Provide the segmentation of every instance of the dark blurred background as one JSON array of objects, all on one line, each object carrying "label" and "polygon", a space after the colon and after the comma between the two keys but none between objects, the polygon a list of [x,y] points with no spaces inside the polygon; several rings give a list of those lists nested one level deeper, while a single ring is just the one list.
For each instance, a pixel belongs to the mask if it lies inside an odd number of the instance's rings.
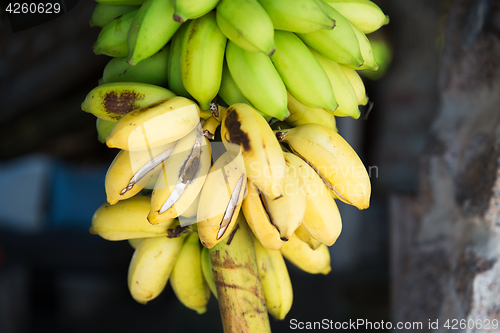
[{"label": "dark blurred background", "polygon": [[[217,301],[211,298],[207,313],[201,316],[182,306],[168,286],[158,298],[144,306],[137,303],[129,295],[126,282],[128,265],[133,250],[127,242],[110,242],[88,233],[92,214],[105,200],[104,179],[107,168],[117,152],[98,142],[94,116],[81,111],[80,106],[86,95],[96,85],[109,58],[94,55],[91,47],[99,32],[99,28],[90,28],[88,24],[95,2],[81,1],[67,13],[51,21],[23,31],[13,32],[5,15],[1,17],[0,30],[0,333],[27,332],[167,332],[222,332]],[[340,203],[344,232],[331,248],[332,272],[326,276],[308,275],[289,265],[294,292],[294,304],[285,321],[271,323],[274,332],[290,332],[290,319],[301,321],[333,320],[338,322],[361,319],[377,322],[391,320],[390,269],[388,203],[393,193],[411,193],[415,192],[418,158],[425,144],[430,124],[437,108],[437,74],[448,1],[417,1],[379,0],[375,1],[390,18],[390,24],[369,38],[386,41],[393,51],[391,64],[381,79],[365,79],[368,95],[374,104],[367,120],[338,119],[339,131],[356,150],[371,172],[373,190],[370,209],[362,212]]]}]

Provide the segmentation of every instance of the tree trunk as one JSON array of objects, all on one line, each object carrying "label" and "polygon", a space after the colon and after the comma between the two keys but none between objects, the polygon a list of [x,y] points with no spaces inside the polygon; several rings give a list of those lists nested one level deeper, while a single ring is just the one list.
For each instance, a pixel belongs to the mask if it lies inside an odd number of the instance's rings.
[{"label": "tree trunk", "polygon": [[[422,322],[423,331],[445,332],[447,319],[451,327],[457,319],[456,332],[489,331],[484,329],[487,320],[500,320],[500,109],[500,65],[500,2],[489,0],[456,0],[452,4],[448,15],[444,49],[439,72],[440,105],[438,114],[433,122],[427,146],[419,164],[418,192],[415,197],[394,196],[390,202],[391,224],[392,282],[393,322]],[[469,328],[460,328],[460,322],[475,320],[475,325],[470,321]],[[435,323],[438,319],[438,327],[429,327],[429,322]],[[481,330],[477,324],[480,320],[484,324]]]}]

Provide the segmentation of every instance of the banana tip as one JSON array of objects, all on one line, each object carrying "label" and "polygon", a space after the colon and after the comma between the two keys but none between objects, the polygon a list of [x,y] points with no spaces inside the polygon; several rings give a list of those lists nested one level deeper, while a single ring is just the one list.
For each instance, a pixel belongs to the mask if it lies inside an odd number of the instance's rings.
[{"label": "banana tip", "polygon": [[266,55],[271,56],[275,53],[276,49],[275,47],[274,49],[270,51],[270,52]]},{"label": "banana tip", "polygon": [[185,20],[178,14],[174,14],[173,16],[173,20],[176,22],[183,23]]}]

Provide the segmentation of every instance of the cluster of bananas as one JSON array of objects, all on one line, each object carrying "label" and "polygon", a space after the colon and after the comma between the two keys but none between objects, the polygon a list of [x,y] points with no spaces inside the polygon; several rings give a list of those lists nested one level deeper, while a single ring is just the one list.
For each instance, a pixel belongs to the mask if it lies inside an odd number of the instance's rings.
[{"label": "cluster of bananas", "polygon": [[[368,208],[371,190],[368,173],[356,153],[337,132],[335,116],[360,117],[359,105],[366,105],[368,101],[363,83],[356,70],[378,68],[366,35],[388,23],[388,19],[375,4],[367,0],[145,0],[99,0],[90,23],[103,28],[94,46],[94,52],[114,57],[106,66],[99,86],[90,91],[82,105],[82,110],[96,115],[99,140],[120,151],[108,169],[105,182],[107,202],[95,212],[90,231],[108,240],[128,240],[135,249],[129,268],[128,285],[134,299],[144,304],[159,295],[169,281],[179,300],[189,308],[203,314],[211,292],[218,297],[208,250],[225,240],[230,243],[237,220],[248,225],[253,233],[258,267],[268,311],[274,318],[283,319],[291,308],[293,293],[284,258],[306,272],[327,274],[330,270],[330,247],[341,233],[341,219],[335,199],[362,209]],[[220,136],[221,142],[211,141]]]}]

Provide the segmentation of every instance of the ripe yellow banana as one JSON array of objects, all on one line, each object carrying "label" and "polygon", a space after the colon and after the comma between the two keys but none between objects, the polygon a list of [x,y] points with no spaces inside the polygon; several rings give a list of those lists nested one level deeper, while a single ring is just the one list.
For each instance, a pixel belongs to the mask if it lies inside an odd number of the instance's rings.
[{"label": "ripe yellow banana", "polygon": [[272,250],[280,250],[285,241],[281,239],[280,233],[276,226],[271,222],[270,217],[264,206],[261,195],[258,189],[249,182],[248,183],[248,192],[243,201],[242,208],[245,218],[248,224],[255,236],[265,248]]},{"label": "ripe yellow banana", "polygon": [[268,13],[276,30],[282,30],[300,33],[308,33],[323,29],[331,30],[335,25],[334,20],[328,14],[322,1],[312,0],[296,0],[292,1],[282,0],[259,0],[260,3]]},{"label": "ripe yellow banana", "polygon": [[227,151],[218,158],[207,177],[201,193],[198,209],[197,217],[198,221],[197,226],[200,240],[204,247],[211,248],[229,235],[236,221],[246,189],[246,179],[245,168],[242,155],[237,146]]},{"label": "ripe yellow banana", "polygon": [[325,109],[321,108],[312,108],[305,105],[301,103],[296,99],[288,92],[288,109],[290,112],[290,116],[285,119],[285,123],[293,127],[309,123],[315,123],[323,125],[333,129],[333,130],[337,131],[336,122],[335,118],[332,113]]},{"label": "ripe yellow banana", "polygon": [[211,291],[213,295],[217,298],[217,291],[216,289],[214,277],[212,269],[212,265],[210,260],[210,256],[208,248],[204,247],[201,247],[201,266],[204,278]]},{"label": "ripe yellow banana", "polygon": [[300,240],[308,244],[309,246],[312,250],[316,250],[322,243],[317,240],[310,235],[307,231],[303,224],[302,224],[296,229],[295,234]]},{"label": "ripe yellow banana", "polygon": [[[335,201],[330,192],[319,176],[305,161],[291,153],[285,153],[285,159],[290,167],[301,177],[304,183],[304,189],[306,193],[306,210],[302,223],[299,228],[316,240],[328,246],[333,245],[339,236],[342,228],[341,217]],[[304,242],[307,238],[300,231],[297,234]],[[314,242],[307,242],[314,247]]]},{"label": "ripe yellow banana", "polygon": [[344,73],[349,80],[351,84],[354,89],[356,96],[358,105],[365,105],[367,104],[369,99],[368,98],[363,81],[358,73],[353,69],[348,68],[342,65],[340,65],[341,69],[345,72]]},{"label": "ripe yellow banana", "polygon": [[194,102],[183,97],[172,97],[133,111],[127,114],[119,120],[106,140],[107,146],[111,148],[118,148],[126,150],[144,150],[148,148],[160,146],[177,140],[189,133],[199,124],[200,109]]},{"label": "ripe yellow banana", "polygon": [[220,123],[216,118],[212,116],[213,117],[208,118],[202,128],[203,132],[203,135],[208,139],[209,139],[213,140],[215,136],[214,137],[215,132],[220,125]]},{"label": "ripe yellow banana", "polygon": [[336,109],[338,105],[329,80],[325,72],[306,45],[293,33],[285,31],[275,31],[276,52],[271,57],[272,62],[283,80],[289,93],[302,103],[311,107],[324,108],[332,112]]},{"label": "ripe yellow banana", "polygon": [[211,11],[216,7],[219,0],[174,0],[174,11],[173,20],[183,23],[189,19],[195,19],[200,17],[206,14]]},{"label": "ripe yellow banana", "polygon": [[128,199],[138,193],[144,188],[146,188],[149,182],[157,177],[161,170],[162,162],[170,157],[176,142],[142,151],[131,151],[121,150],[110,165],[106,174],[105,183],[105,187],[108,203],[114,205],[120,200]]},{"label": "ripe yellow banana", "polygon": [[359,118],[360,114],[357,101],[357,97],[353,87],[349,80],[341,68],[339,64],[329,59],[313,49],[310,49],[326,73],[328,77],[339,105],[337,109],[332,113],[336,116],[349,116],[355,119]]},{"label": "ripe yellow banana", "polygon": [[346,19],[338,12],[330,6],[324,5],[330,17],[332,17],[335,21],[335,27],[331,30],[320,30],[315,32],[302,34],[303,33],[297,34],[304,42],[306,44],[330,59],[341,64],[350,64],[355,67],[360,67],[363,63],[363,58],[361,52],[359,43],[355,33],[351,26],[350,22]]},{"label": "ripe yellow banana", "polygon": [[226,60],[230,74],[236,85],[246,99],[257,109],[267,115],[283,120],[289,115],[287,108],[287,94],[285,85],[269,57],[265,54],[246,51],[231,41],[228,41],[226,51]]},{"label": "ripe yellow banana", "polygon": [[171,228],[175,221],[170,220],[158,225],[152,225],[148,222],[147,218],[150,208],[150,198],[143,196],[136,196],[118,203],[112,206],[107,203],[98,208],[94,214],[92,220],[92,224],[90,232],[98,235],[105,239],[114,241],[135,238],[153,237],[158,236],[163,236],[168,234],[168,229]]},{"label": "ripe yellow banana", "polygon": [[183,39],[181,49],[181,71],[182,83],[191,96],[197,100],[202,110],[208,110],[212,101],[216,96],[219,90],[221,81],[223,62],[227,39],[217,25],[215,12],[211,12],[203,16],[188,23],[188,26]]},{"label": "ripe yellow banana", "polygon": [[377,30],[384,25],[389,24],[389,17],[383,13],[381,9],[372,1],[368,0],[325,0],[328,4],[334,8],[345,17],[359,28],[363,33],[368,34]]},{"label": "ripe yellow banana", "polygon": [[191,232],[186,238],[172,270],[170,277],[170,283],[174,292],[183,305],[190,309],[195,310],[198,314],[202,314],[206,312],[206,306],[210,297],[210,290],[204,279],[201,263],[201,250],[197,232]]},{"label": "ripe yellow banana", "polygon": [[280,146],[267,122],[251,106],[241,103],[237,103],[228,108],[221,123],[221,136],[223,142],[229,142],[239,145],[243,156],[247,177],[270,201],[279,197],[283,194],[283,187],[286,171],[286,166]]},{"label": "ripe yellow banana", "polygon": [[293,301],[293,291],[291,282],[283,256],[280,251],[266,249],[254,236],[254,242],[257,264],[268,311],[275,319],[283,320],[291,308]]},{"label": "ripe yellow banana", "polygon": [[362,162],[356,153],[348,143],[337,133],[333,130],[324,126],[316,124],[305,124],[277,133],[277,137],[281,142],[285,142],[289,145],[293,152],[304,160],[315,169],[335,197],[348,204],[356,206],[359,210],[368,208],[369,204],[371,189],[370,180],[367,172]]},{"label": "ripe yellow banana", "polygon": [[132,238],[127,240],[130,246],[134,249],[136,249],[139,244],[145,239],[143,238]]},{"label": "ripe yellow banana", "polygon": [[316,250],[312,250],[309,245],[301,240],[294,234],[289,241],[285,243],[281,250],[282,255],[289,261],[300,269],[311,274],[327,274],[331,271],[330,260],[330,255],[328,247],[322,243]]},{"label": "ripe yellow banana", "polygon": [[173,92],[165,88],[149,84],[134,82],[117,82],[115,83],[109,83],[100,85],[90,91],[81,105],[82,110],[92,114],[98,118],[105,120],[116,122],[123,116],[131,111],[154,103],[160,100],[176,96]]},{"label": "ripe yellow banana", "polygon": [[211,162],[210,144],[207,139],[203,136],[200,125],[183,138],[179,140],[170,158],[165,162],[154,188],[151,198],[151,211],[148,216],[148,220],[153,224],[161,223],[162,221],[174,218],[184,213],[196,199],[202,188],[210,168]]},{"label": "ripe yellow banana", "polygon": [[243,49],[250,52],[261,52],[267,55],[271,55],[275,51],[273,22],[267,13],[257,0],[221,0],[217,6],[216,14],[217,22],[221,30],[227,38]]},{"label": "ripe yellow banana", "polygon": [[163,237],[158,237],[146,238],[139,244],[135,250],[130,263],[128,271],[128,285],[130,293],[135,300],[140,303],[145,304],[158,296],[164,289],[167,283],[175,262],[181,250],[183,244],[184,236],[173,238]]}]

